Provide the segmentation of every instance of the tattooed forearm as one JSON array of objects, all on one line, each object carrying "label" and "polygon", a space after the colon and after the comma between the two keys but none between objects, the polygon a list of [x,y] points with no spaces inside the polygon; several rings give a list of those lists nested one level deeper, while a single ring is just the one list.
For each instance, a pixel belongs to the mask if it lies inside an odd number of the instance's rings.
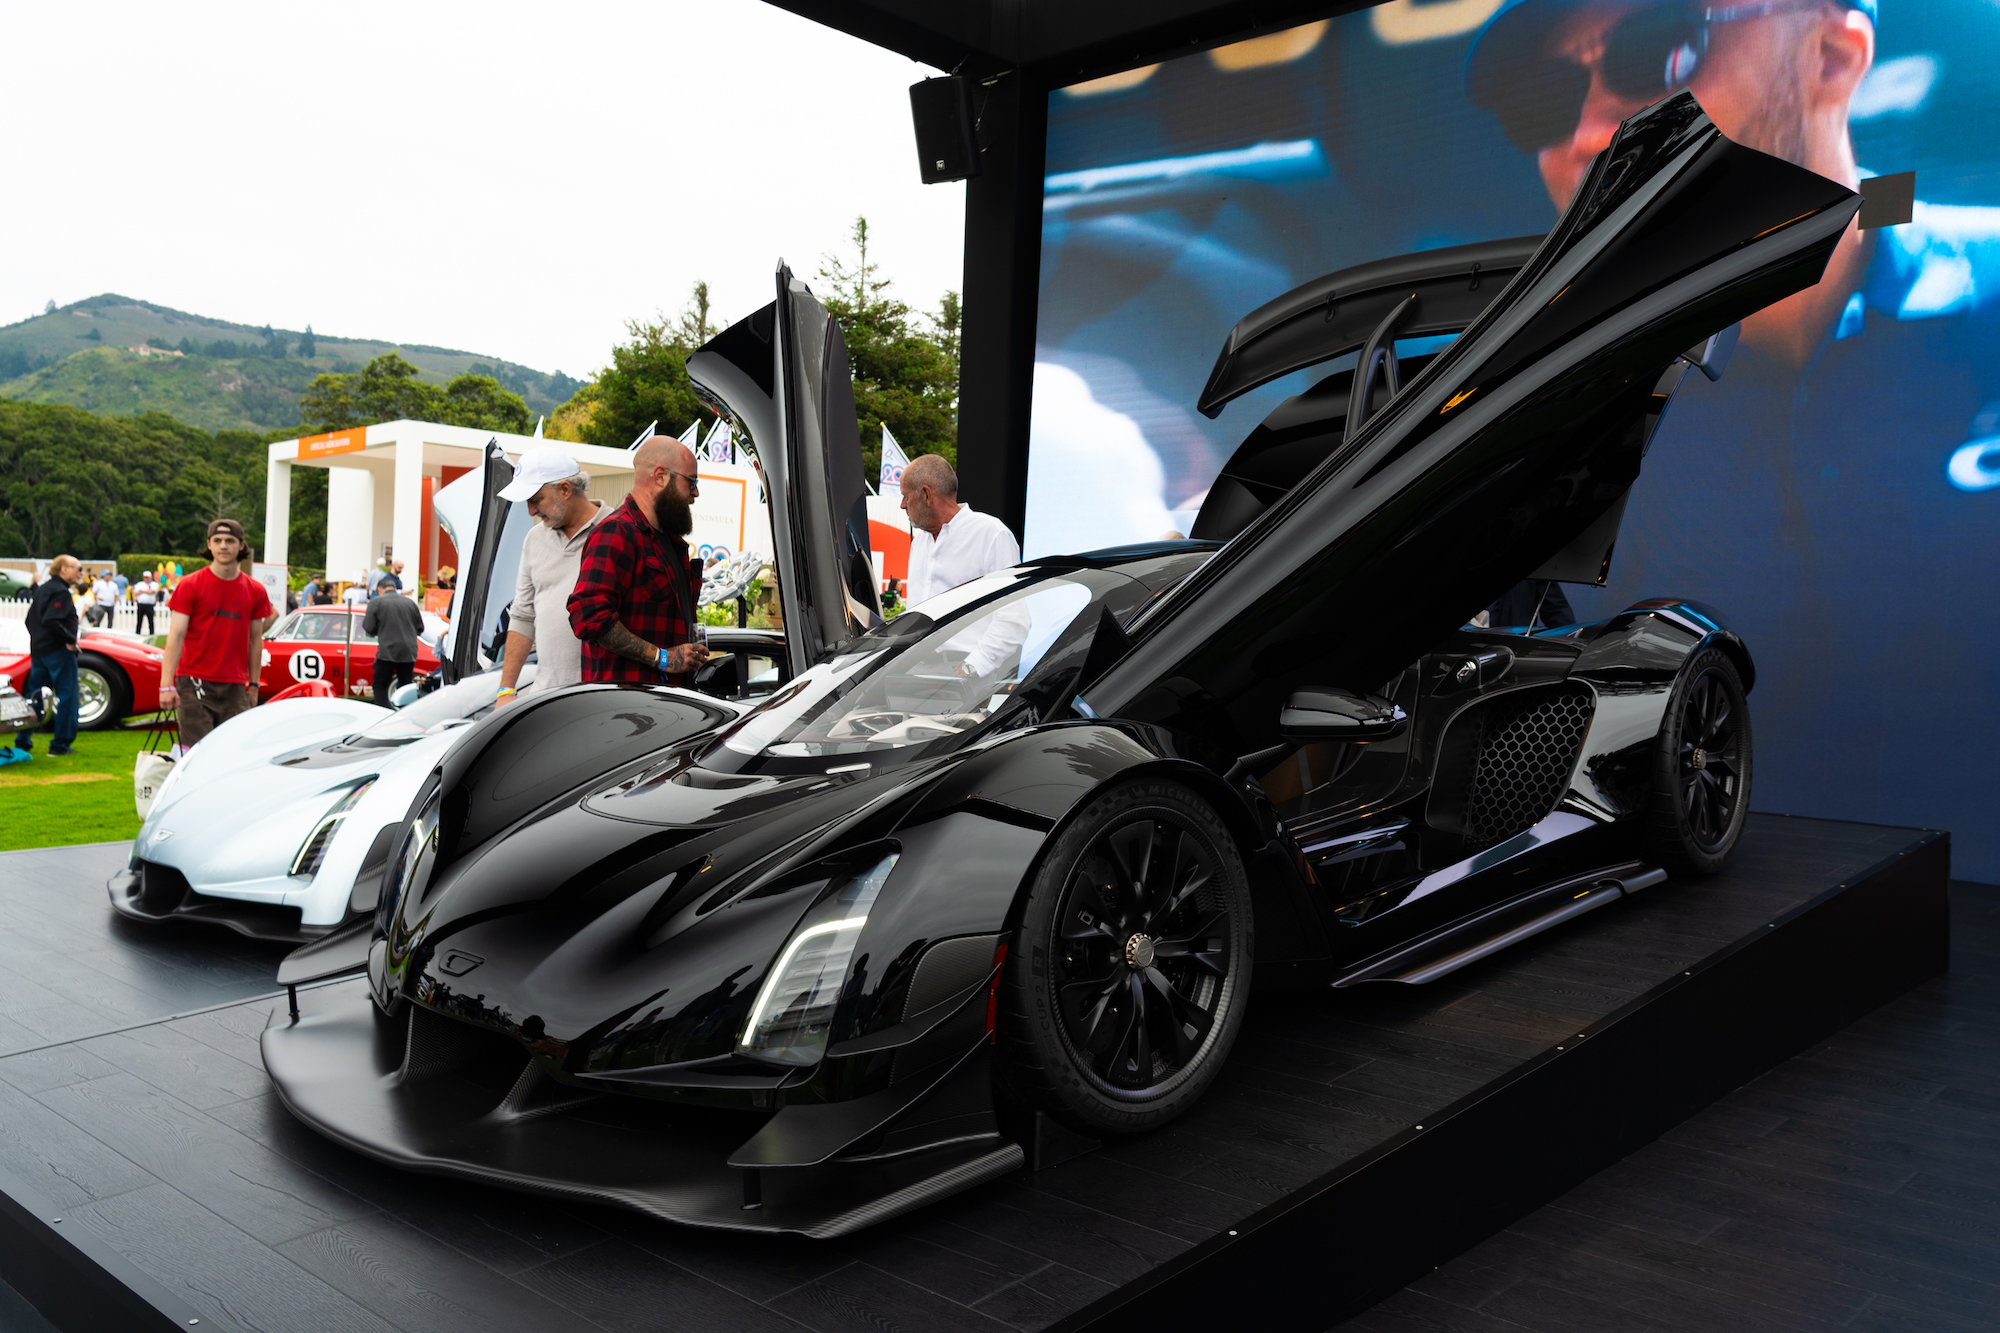
[{"label": "tattooed forearm", "polygon": [[640,638],[619,621],[614,621],[598,638],[600,646],[617,654],[650,666],[657,665],[661,649]]}]

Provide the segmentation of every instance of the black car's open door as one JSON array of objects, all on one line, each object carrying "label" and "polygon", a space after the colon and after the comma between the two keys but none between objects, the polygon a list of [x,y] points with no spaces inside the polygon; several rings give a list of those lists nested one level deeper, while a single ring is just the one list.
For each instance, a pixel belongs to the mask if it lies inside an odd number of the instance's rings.
[{"label": "black car's open door", "polygon": [[513,480],[514,470],[496,439],[487,442],[482,468],[458,478],[437,492],[434,509],[464,562],[457,575],[457,588],[439,655],[447,685],[497,664],[505,639],[504,615],[513,598],[524,540],[532,521],[523,502],[507,502],[498,492]]},{"label": "black car's open door", "polygon": [[807,668],[882,619],[866,516],[866,491],[851,372],[840,328],[813,294],[781,261],[776,272],[776,301],[735,324],[688,357],[687,370],[698,391],[720,412],[731,414],[749,435],[768,493],[787,640],[795,672]]},{"label": "black car's open door", "polygon": [[[1272,744],[1283,699],[1302,684],[1372,690],[1518,581],[1575,547],[1630,488],[1666,397],[1709,338],[1763,307],[1816,283],[1860,199],[1838,183],[1723,138],[1692,96],[1683,92],[1628,119],[1552,232],[1457,339],[1351,429],[1315,468],[1247,523],[1208,564],[1126,627],[1131,646],[1082,695],[1099,714],[1170,722],[1232,754]],[[1288,353],[1218,367],[1209,402],[1293,359]]]}]

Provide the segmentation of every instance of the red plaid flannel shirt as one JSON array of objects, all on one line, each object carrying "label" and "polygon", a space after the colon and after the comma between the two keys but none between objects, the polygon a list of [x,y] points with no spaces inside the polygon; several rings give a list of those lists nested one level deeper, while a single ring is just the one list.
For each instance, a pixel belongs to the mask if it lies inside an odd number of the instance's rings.
[{"label": "red plaid flannel shirt", "polygon": [[[665,538],[629,495],[622,505],[593,526],[581,554],[579,575],[567,604],[571,628],[581,642],[583,679],[588,682],[659,682],[659,669],[613,653],[596,641],[616,621],[639,637],[663,649],[686,643],[702,582],[701,562],[690,557],[685,541]],[[687,684],[687,672],[668,677],[671,684]],[[686,569],[685,580],[676,576],[676,567]]]}]

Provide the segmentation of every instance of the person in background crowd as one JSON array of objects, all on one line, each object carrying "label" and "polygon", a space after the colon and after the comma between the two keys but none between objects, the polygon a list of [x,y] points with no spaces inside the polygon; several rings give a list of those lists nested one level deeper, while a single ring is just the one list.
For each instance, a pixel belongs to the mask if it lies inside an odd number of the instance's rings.
[{"label": "person in background crowd", "polygon": [[320,591],[319,577],[315,575],[309,575],[308,579],[299,592],[300,603],[307,605],[317,605]]},{"label": "person in background crowd", "polygon": [[155,609],[162,595],[161,585],[151,571],[142,571],[137,582],[131,586],[136,612],[135,631],[143,635],[155,635]]},{"label": "person in background crowd", "polygon": [[[54,690],[56,705],[49,753],[53,756],[70,755],[78,729],[79,698],[77,664],[79,624],[71,595],[71,584],[81,579],[81,565],[74,557],[64,554],[52,560],[47,577],[34,586],[25,621],[30,638],[31,667],[23,695],[34,701],[44,688]],[[31,752],[34,726],[17,732],[14,746]]]},{"label": "person in background crowd", "polygon": [[925,454],[907,464],[900,481],[901,503],[911,522],[912,536],[906,585],[908,603],[914,607],[930,597],[984,575],[1020,563],[1020,549],[1016,538],[998,518],[974,512],[969,505],[958,502],[958,480],[949,463],[939,454]]},{"label": "person in background crowd", "polygon": [[117,586],[109,572],[105,571],[98,575],[91,588],[92,604],[90,609],[91,623],[100,629],[112,623],[120,594]]},{"label": "person in background crowd", "polygon": [[385,708],[393,707],[391,699],[395,686],[414,682],[418,636],[423,630],[422,613],[413,600],[396,591],[392,574],[384,573],[377,582],[376,595],[368,604],[361,626],[363,633],[375,637],[377,644],[373,677],[373,702]]},{"label": "person in background crowd", "polygon": [[378,594],[385,579],[392,591],[403,592],[403,583],[400,576],[404,568],[404,562],[400,560],[393,560],[389,563],[388,570],[381,579],[377,580],[376,586]]},{"label": "person in background crowd", "polygon": [[329,606],[335,604],[335,599],[325,573],[321,572],[314,576],[316,589],[312,604],[320,606]]},{"label": "person in background crowd", "polygon": [[582,643],[583,678],[587,681],[659,682],[683,686],[708,657],[706,645],[690,642],[702,573],[699,559],[691,558],[685,539],[692,529],[692,501],[699,488],[695,457],[686,446],[669,437],[653,436],[635,451],[632,489],[623,505],[591,527],[581,555],[579,574],[567,608],[572,630]]},{"label": "person in background crowd", "polygon": [[253,683],[261,665],[263,632],[274,616],[265,589],[241,568],[246,549],[242,525],[231,519],[217,519],[209,523],[207,545],[212,563],[179,581],[170,600],[170,627],[162,665],[158,707],[177,711],[181,746],[190,749],[217,726],[251,707],[256,699]]},{"label": "person in background crowd", "polygon": [[127,600],[127,592],[131,581],[122,572],[114,569],[111,574],[118,591],[118,595],[121,602]]},{"label": "person in background crowd", "polygon": [[571,627],[567,607],[578,578],[581,558],[588,535],[603,513],[603,505],[587,496],[588,477],[574,459],[557,447],[544,445],[523,453],[512,482],[499,493],[507,501],[525,500],[529,513],[540,521],[525,535],[514,598],[509,611],[498,702],[503,707],[517,695],[516,685],[531,649],[537,653],[537,673],[529,690],[543,692],[579,683],[583,679],[582,648]]},{"label": "person in background crowd", "polygon": [[451,566],[443,566],[437,572],[436,587],[445,590],[455,590],[456,584],[456,569]]},{"label": "person in background crowd", "polygon": [[341,595],[341,601],[349,607],[364,607],[370,598],[371,594],[365,582],[358,582],[349,586]]}]

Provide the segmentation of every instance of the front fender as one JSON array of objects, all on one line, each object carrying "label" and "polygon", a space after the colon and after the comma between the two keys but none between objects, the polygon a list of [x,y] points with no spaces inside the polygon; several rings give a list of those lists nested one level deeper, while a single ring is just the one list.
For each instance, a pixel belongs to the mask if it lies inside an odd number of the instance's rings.
[{"label": "front fender", "polygon": [[480,720],[454,745],[441,764],[439,862],[441,867],[462,858],[546,805],[639,758],[719,727],[738,716],[741,710],[690,691],[658,687],[585,685],[525,698]]}]

